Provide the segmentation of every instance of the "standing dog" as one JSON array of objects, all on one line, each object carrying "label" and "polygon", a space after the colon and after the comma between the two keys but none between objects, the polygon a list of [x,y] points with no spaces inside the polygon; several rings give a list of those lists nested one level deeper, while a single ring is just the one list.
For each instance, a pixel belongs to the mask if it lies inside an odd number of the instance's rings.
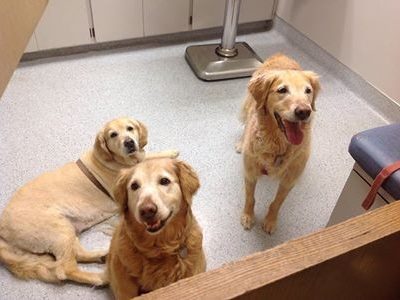
[{"label": "standing dog", "polygon": [[128,171],[123,171],[115,186],[114,196],[120,207],[122,219],[113,236],[107,261],[110,284],[116,299],[120,300],[133,298],[144,291],[151,291],[204,271],[206,267],[205,258],[202,247],[202,235],[201,230],[191,210],[192,197],[199,188],[199,180],[193,169],[184,162],[172,159],[150,159],[138,164]]},{"label": "standing dog", "polygon": [[258,178],[263,174],[279,179],[279,187],[274,200],[271,204],[264,220],[263,229],[268,233],[272,233],[276,227],[278,211],[289,192],[304,169],[310,153],[311,123],[312,116],[315,109],[315,100],[320,87],[317,75],[310,71],[302,71],[299,65],[291,59],[280,54],[268,58],[264,63],[253,75],[248,86],[249,92],[242,109],[242,120],[245,125],[244,133],[237,146],[237,151],[243,153],[245,176],[245,192],[246,196],[244,209],[241,219],[242,226],[246,229],[250,229],[254,222],[254,194]]},{"label": "standing dog", "polygon": [[[0,259],[16,276],[26,279],[38,279],[49,282],[57,282],[63,280],[71,280],[87,284],[102,285],[108,283],[104,273],[94,273],[82,271],[78,267],[78,262],[102,262],[108,251],[87,251],[80,244],[77,234],[106,219],[117,213],[117,206],[110,196],[113,182],[121,169],[131,167],[146,158],[143,148],[147,143],[147,129],[141,122],[126,118],[121,118],[108,122],[97,135],[93,149],[82,156],[77,163],[71,162],[54,171],[43,174],[25,185],[17,191],[4,210],[0,218]],[[177,157],[177,153],[172,150],[152,155],[155,156]]]}]

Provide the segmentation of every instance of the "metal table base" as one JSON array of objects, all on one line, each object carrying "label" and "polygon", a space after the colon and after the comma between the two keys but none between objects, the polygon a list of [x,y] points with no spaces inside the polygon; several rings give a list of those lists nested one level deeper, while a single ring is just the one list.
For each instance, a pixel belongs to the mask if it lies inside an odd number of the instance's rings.
[{"label": "metal table base", "polygon": [[262,61],[246,42],[235,43],[241,0],[226,0],[224,20],[224,27],[222,39],[220,44],[201,45],[195,46],[189,46],[186,50],[185,57],[190,66],[198,78],[209,81],[251,76],[258,67],[262,65]]},{"label": "metal table base", "polygon": [[208,81],[246,77],[251,76],[255,69],[262,65],[262,61],[246,42],[240,42],[235,44],[235,48],[237,49],[237,55],[233,57],[224,57],[220,56],[216,53],[216,49],[221,45],[217,44],[213,44],[194,46],[189,46],[186,50],[185,56],[188,63],[197,77],[203,80]]}]

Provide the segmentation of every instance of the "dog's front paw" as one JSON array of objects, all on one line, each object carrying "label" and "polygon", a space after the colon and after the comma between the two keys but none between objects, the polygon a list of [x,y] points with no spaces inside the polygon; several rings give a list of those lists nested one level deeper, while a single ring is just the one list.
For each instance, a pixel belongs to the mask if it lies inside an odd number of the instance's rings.
[{"label": "dog's front paw", "polygon": [[273,234],[275,232],[277,223],[277,220],[275,219],[266,218],[264,221],[263,225],[262,227],[265,232],[269,234]]},{"label": "dog's front paw", "polygon": [[177,158],[179,155],[180,154],[178,150],[168,150],[167,152],[167,156],[169,156],[171,158]]},{"label": "dog's front paw", "polygon": [[250,230],[254,224],[254,215],[250,215],[245,213],[243,213],[241,217],[241,223],[242,225],[245,230]]},{"label": "dog's front paw", "polygon": [[97,275],[97,278],[94,279],[92,283],[93,283],[94,286],[99,287],[103,287],[108,285],[109,284],[109,280],[107,272],[103,272],[95,275]]}]

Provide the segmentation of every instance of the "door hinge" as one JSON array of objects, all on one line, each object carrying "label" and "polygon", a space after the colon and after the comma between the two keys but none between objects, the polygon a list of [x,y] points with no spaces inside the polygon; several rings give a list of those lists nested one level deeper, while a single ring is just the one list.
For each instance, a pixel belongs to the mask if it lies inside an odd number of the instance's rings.
[{"label": "door hinge", "polygon": [[92,28],[89,28],[90,36],[91,38],[95,38],[95,30],[92,26]]},{"label": "door hinge", "polygon": [[189,25],[192,25],[193,23],[193,16],[190,16],[189,19]]}]

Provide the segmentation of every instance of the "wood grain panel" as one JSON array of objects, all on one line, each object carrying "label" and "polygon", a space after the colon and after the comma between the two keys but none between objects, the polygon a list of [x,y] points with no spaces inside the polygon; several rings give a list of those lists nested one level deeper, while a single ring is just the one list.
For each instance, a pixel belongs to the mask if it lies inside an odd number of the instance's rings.
[{"label": "wood grain panel", "polygon": [[400,257],[399,253],[400,245],[400,202],[396,202],[366,214],[348,220],[344,222],[309,235],[288,242],[269,250],[252,255],[219,268],[178,282],[169,286],[141,296],[141,299],[274,299],[400,299]]}]

